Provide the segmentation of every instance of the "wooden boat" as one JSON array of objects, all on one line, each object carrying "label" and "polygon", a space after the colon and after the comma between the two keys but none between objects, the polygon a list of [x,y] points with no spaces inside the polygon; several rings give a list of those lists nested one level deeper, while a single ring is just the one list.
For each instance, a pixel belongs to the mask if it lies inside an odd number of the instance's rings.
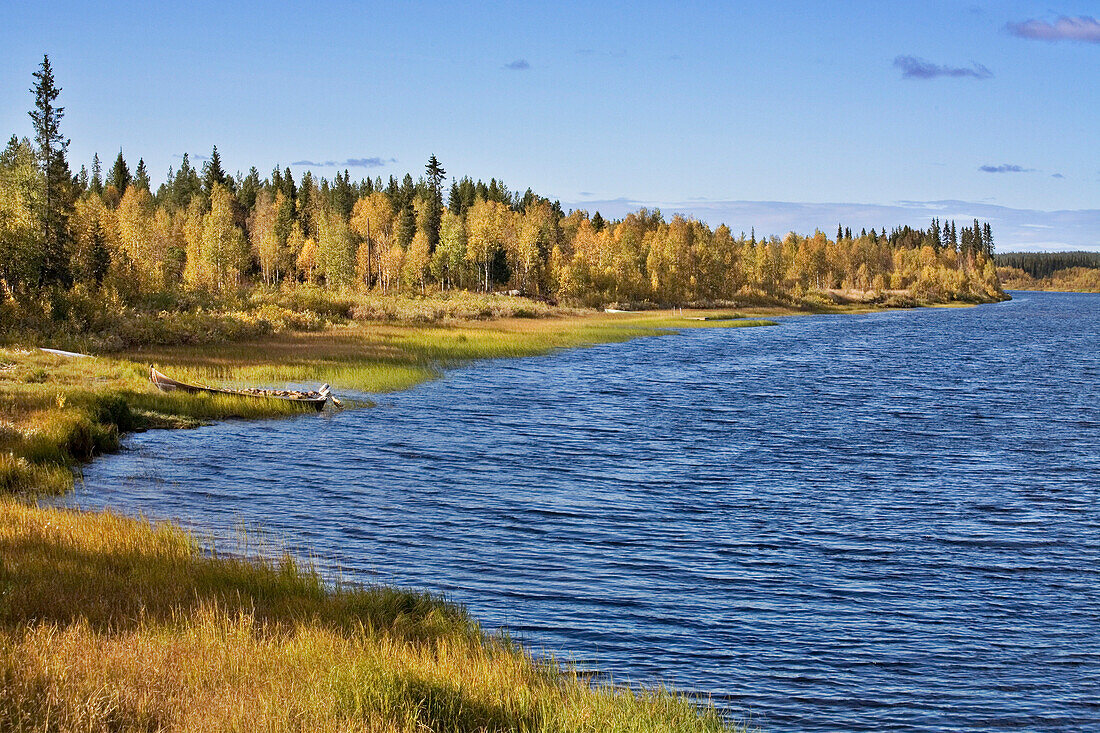
[{"label": "wooden boat", "polygon": [[229,395],[282,400],[320,411],[330,399],[338,406],[338,402],[332,394],[329,385],[325,384],[319,390],[311,391],[275,390],[254,388],[246,389],[226,389],[190,384],[173,379],[164,374],[151,365],[150,376],[152,383],[159,389],[166,392],[179,391],[189,393],[225,394]]}]

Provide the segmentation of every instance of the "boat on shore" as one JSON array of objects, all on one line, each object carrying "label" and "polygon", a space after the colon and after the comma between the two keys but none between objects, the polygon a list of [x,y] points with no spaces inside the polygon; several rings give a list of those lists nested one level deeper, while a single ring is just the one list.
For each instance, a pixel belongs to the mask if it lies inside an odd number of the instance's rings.
[{"label": "boat on shore", "polygon": [[178,391],[197,394],[205,393],[280,400],[298,404],[305,408],[321,411],[329,400],[339,405],[328,384],[323,385],[320,389],[311,391],[281,390],[263,389],[259,388],[237,389],[216,388],[182,382],[171,378],[150,365],[150,380],[159,390],[167,392]]}]

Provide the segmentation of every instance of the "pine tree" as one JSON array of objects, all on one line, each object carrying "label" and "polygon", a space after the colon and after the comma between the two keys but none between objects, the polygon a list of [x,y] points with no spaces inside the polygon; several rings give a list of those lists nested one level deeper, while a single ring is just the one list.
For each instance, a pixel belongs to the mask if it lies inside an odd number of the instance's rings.
[{"label": "pine tree", "polygon": [[434,252],[439,242],[441,218],[443,210],[442,185],[446,172],[433,153],[425,167],[430,191],[429,205],[426,222],[426,231],[429,251]]},{"label": "pine tree", "polygon": [[257,196],[262,187],[262,183],[259,177],[258,170],[254,166],[250,168],[248,175],[241,180],[238,189],[238,201],[244,209],[249,216],[256,206]]},{"label": "pine tree", "polygon": [[143,158],[139,158],[139,162],[134,174],[133,184],[148,191],[150,191],[151,182],[146,165],[144,162]]},{"label": "pine tree", "polygon": [[55,85],[53,73],[48,57],[44,55],[40,69],[32,75],[38,82],[30,91],[35,94],[35,108],[29,112],[35,131],[38,162],[43,175],[44,191],[39,221],[42,234],[42,254],[39,284],[68,284],[70,280],[68,253],[70,240],[69,219],[73,207],[72,182],[66,154],[69,141],[60,133],[60,124],[64,111],[64,107],[54,106],[61,89]]},{"label": "pine tree", "polygon": [[201,194],[201,182],[195,169],[190,165],[188,153],[183,153],[181,165],[172,183],[171,198],[172,203],[177,210],[182,211],[188,209],[192,200],[196,195]]},{"label": "pine tree", "polygon": [[330,195],[333,209],[346,221],[350,216],[355,199],[354,191],[350,182],[350,175],[348,171],[344,170],[342,176],[339,172],[335,178]]},{"label": "pine tree", "polygon": [[87,276],[97,287],[101,285],[108,271],[110,264],[110,254],[107,244],[107,238],[99,218],[95,217],[92,221],[89,235],[90,241],[87,266]]},{"label": "pine tree", "polygon": [[416,232],[416,222],[415,211],[411,202],[401,209],[395,224],[395,235],[397,244],[404,249],[408,249]]},{"label": "pine tree", "polygon": [[102,166],[97,152],[93,155],[92,176],[88,189],[97,195],[102,195],[103,191]]},{"label": "pine tree", "polygon": [[222,166],[221,159],[216,146],[214,144],[210,158],[203,166],[203,190],[206,195],[210,197],[215,185],[227,186],[228,178]]},{"label": "pine tree", "polygon": [[[297,217],[306,238],[316,240],[318,234],[313,212],[315,187],[311,171],[307,170],[302,177],[301,184],[297,190]],[[289,178],[289,167],[287,171]]]},{"label": "pine tree", "polygon": [[132,176],[123,154],[123,150],[121,148],[107,180],[107,185],[115,188],[120,200],[125,194],[126,190],[132,182]]},{"label": "pine tree", "polygon": [[457,182],[452,177],[452,183],[449,192],[447,207],[449,211],[459,216],[463,215],[464,209],[459,187]]},{"label": "pine tree", "polygon": [[282,174],[281,183],[283,193],[286,199],[292,203],[297,204],[298,190],[291,168],[288,166]]}]

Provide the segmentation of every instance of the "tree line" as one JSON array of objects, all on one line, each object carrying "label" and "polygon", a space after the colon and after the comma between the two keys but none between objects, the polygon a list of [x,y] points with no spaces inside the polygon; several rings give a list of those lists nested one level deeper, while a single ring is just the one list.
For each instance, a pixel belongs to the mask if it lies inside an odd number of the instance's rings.
[{"label": "tree line", "polygon": [[106,172],[97,156],[73,175],[67,161],[68,140],[59,132],[63,113],[48,57],[35,76],[34,141],[13,136],[0,156],[0,282],[8,299],[33,297],[45,288],[107,292],[122,301],[136,303],[152,295],[189,291],[232,293],[246,287],[280,287],[303,282],[338,290],[375,289],[387,292],[465,289],[515,291],[535,297],[597,303],[650,301],[665,304],[729,301],[754,297],[791,300],[828,290],[907,291],[920,300],[986,299],[1000,296],[990,224],[931,221],[930,227],[852,231],[839,225],[834,239],[821,232],[759,238],[677,215],[666,220],[660,211],[642,209],[612,222],[584,211],[563,211],[559,203],[531,191],[513,192],[499,180],[451,179],[433,154],[419,177],[353,180],[346,170],[329,179],[278,167],[263,177],[254,166],[245,174],[227,174],[216,146],[199,168],[186,156],[154,192],[143,159],[132,170],[121,150]]},{"label": "tree line", "polygon": [[1017,252],[998,254],[994,258],[998,266],[1016,268],[1025,272],[1033,278],[1047,278],[1059,271],[1074,268],[1084,268],[1095,269],[1100,268],[1100,252],[1072,251],[1074,252]]}]

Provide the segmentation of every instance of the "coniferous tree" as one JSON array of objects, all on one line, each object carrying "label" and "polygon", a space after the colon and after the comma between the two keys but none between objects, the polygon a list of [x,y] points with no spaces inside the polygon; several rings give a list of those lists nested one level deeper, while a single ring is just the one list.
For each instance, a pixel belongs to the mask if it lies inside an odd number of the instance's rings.
[{"label": "coniferous tree", "polygon": [[143,158],[139,158],[139,162],[134,175],[133,184],[150,192],[151,183],[147,168],[144,162]]},{"label": "coniferous tree", "polygon": [[457,215],[461,216],[463,208],[457,181],[453,178],[449,192],[447,206],[448,210]]},{"label": "coniferous tree", "polygon": [[250,216],[256,205],[257,196],[262,187],[262,183],[259,177],[258,170],[254,166],[250,168],[248,175],[241,180],[238,186],[238,201],[248,215]]},{"label": "coniferous tree", "polygon": [[350,175],[348,171],[344,170],[342,175],[338,173],[332,186],[330,196],[333,208],[345,221],[349,218],[354,205],[355,197],[353,189],[350,181]]},{"label": "coniferous tree", "polygon": [[110,254],[107,244],[107,238],[99,219],[95,217],[92,221],[89,236],[90,247],[88,251],[87,278],[97,286],[101,285],[108,271],[110,264]]},{"label": "coniferous tree", "polygon": [[400,210],[395,226],[395,235],[397,244],[404,249],[408,249],[416,232],[416,219],[414,207],[410,202]]},{"label": "coniferous tree", "polygon": [[219,185],[227,187],[228,178],[222,166],[220,155],[215,144],[214,144],[210,158],[203,166],[203,191],[209,197],[215,185]]},{"label": "coniferous tree", "polygon": [[[314,183],[311,171],[307,170],[302,176],[301,183],[297,190],[297,216],[305,237],[316,241],[318,234],[313,210],[317,189]],[[289,175],[289,167],[287,170]]]},{"label": "coniferous tree", "polygon": [[103,191],[103,183],[101,162],[96,152],[93,157],[92,176],[89,185],[89,190],[98,195],[102,195]]},{"label": "coniferous tree", "polygon": [[298,197],[298,188],[295,182],[291,168],[288,166],[282,174],[282,190],[286,199],[296,205]]},{"label": "coniferous tree", "polygon": [[439,242],[441,218],[443,210],[442,185],[446,172],[433,153],[426,165],[427,180],[429,188],[429,195],[428,210],[426,220],[426,232],[428,240],[429,251],[434,253]]},{"label": "coniferous tree", "polygon": [[132,176],[123,154],[121,147],[106,182],[108,186],[113,186],[120,199],[125,195],[126,190],[132,182]]},{"label": "coniferous tree", "polygon": [[56,86],[48,56],[44,56],[40,69],[33,74],[37,82],[31,90],[35,96],[35,108],[29,112],[34,127],[38,161],[43,177],[43,197],[39,219],[42,236],[42,256],[39,277],[40,284],[68,284],[70,279],[68,255],[70,239],[69,220],[73,206],[72,182],[66,154],[69,141],[60,133],[60,124],[65,108],[54,105],[61,89]]},{"label": "coniferous tree", "polygon": [[195,169],[190,163],[188,153],[183,153],[181,165],[174,178],[170,197],[173,205],[178,211],[183,211],[188,209],[194,197],[202,194],[202,184]]}]

